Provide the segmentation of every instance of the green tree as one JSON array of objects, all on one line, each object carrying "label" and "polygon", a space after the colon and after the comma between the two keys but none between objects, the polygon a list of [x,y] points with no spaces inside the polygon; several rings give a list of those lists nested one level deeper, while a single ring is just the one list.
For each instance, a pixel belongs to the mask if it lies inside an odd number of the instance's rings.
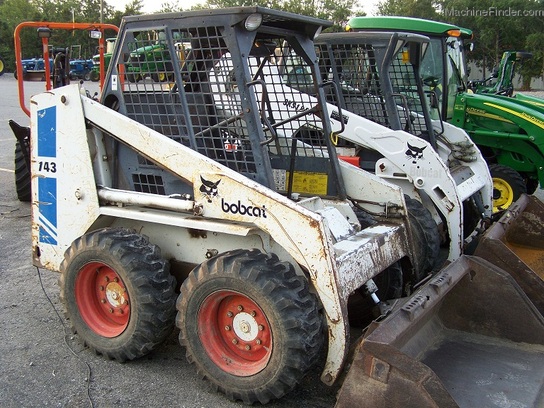
[{"label": "green tree", "polygon": [[440,8],[440,2],[435,0],[385,0],[378,3],[377,9],[379,15],[401,16],[414,17],[434,20],[438,20],[440,16],[437,10]]},{"label": "green tree", "polygon": [[[26,0],[4,0],[0,7],[0,53],[4,59],[8,70],[13,72],[15,68],[15,57],[13,35],[15,29],[20,22],[25,21],[31,21],[39,19],[40,14],[38,9],[31,3]],[[21,36],[21,41],[25,44],[29,44],[28,51],[30,56],[40,55],[41,51],[41,45],[36,40],[37,37],[35,32],[24,32]]]},{"label": "green tree", "polygon": [[[472,0],[383,0],[378,5],[378,13],[382,15],[395,15],[416,17],[448,22],[473,30],[475,50],[468,54],[469,59],[474,61],[483,68],[484,74],[498,64],[504,51],[528,49],[538,54],[542,47],[541,36],[544,32],[544,18],[538,16],[534,11],[544,9],[544,0],[481,0],[476,3]],[[522,71],[530,83],[531,76],[539,75],[537,67],[541,66],[539,59],[527,63]]]},{"label": "green tree", "polygon": [[544,43],[544,32],[536,32],[528,35],[525,42],[526,50],[532,53],[532,58],[523,62],[520,71],[523,78],[523,82],[522,89],[526,90],[530,90],[531,79],[537,77],[541,76],[544,81],[544,51],[542,47]]},{"label": "green tree", "polygon": [[[336,29],[340,29],[349,19],[353,14],[352,10],[358,5],[358,0],[323,0],[319,1],[315,0],[269,0],[257,3],[260,6],[296,13],[308,16],[315,17],[331,21],[335,24]],[[206,5],[210,7],[232,7],[256,5],[255,0],[207,0]]]}]

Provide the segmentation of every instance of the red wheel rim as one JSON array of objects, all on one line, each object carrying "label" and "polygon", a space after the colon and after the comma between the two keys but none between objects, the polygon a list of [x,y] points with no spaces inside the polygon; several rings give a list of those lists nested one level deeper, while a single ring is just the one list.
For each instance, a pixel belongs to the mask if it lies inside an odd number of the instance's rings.
[{"label": "red wheel rim", "polygon": [[120,335],[127,327],[130,317],[130,307],[128,293],[122,280],[114,270],[105,264],[98,262],[92,262],[82,267],[76,279],[75,286],[75,297],[79,312],[82,318],[91,330],[101,336],[111,338]]},{"label": "red wheel rim", "polygon": [[232,291],[218,291],[208,296],[201,306],[198,315],[198,323],[199,337],[210,359],[219,367],[226,372],[238,376],[252,376],[265,368],[272,353],[272,335],[269,323],[263,311],[254,301],[242,294]]}]

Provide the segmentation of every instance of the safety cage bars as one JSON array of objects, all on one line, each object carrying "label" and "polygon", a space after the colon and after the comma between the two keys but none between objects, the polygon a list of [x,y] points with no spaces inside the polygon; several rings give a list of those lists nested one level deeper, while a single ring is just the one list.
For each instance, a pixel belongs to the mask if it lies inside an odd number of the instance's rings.
[{"label": "safety cage bars", "polygon": [[[310,61],[308,55],[298,55],[284,37],[257,35],[250,52],[240,67],[240,51],[227,48],[224,28],[211,26],[178,29],[165,28],[128,32],[117,67],[122,85],[122,112],[131,118],[178,142],[190,147],[228,167],[266,185],[266,177],[259,178],[259,172],[271,169],[272,188],[285,194],[333,196],[337,194],[339,182],[330,158],[334,152],[329,133],[325,134],[321,106],[317,101],[318,87],[311,66],[307,65],[301,71],[292,60]],[[142,157],[135,158],[122,147],[123,152],[119,158],[127,163],[119,167],[129,172],[125,175],[134,190],[159,194],[181,193],[184,188],[167,173]],[[304,85],[314,97],[301,92],[292,85]],[[254,132],[249,125],[250,120],[257,124],[259,132]],[[253,100],[257,109],[247,107]],[[288,53],[291,58],[283,58]]]}]

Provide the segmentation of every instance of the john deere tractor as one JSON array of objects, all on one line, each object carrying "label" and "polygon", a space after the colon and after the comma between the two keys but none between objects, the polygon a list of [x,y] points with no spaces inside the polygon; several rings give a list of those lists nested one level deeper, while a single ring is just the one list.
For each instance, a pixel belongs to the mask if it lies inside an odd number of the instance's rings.
[{"label": "john deere tractor", "polygon": [[348,22],[350,31],[398,31],[422,34],[430,38],[430,45],[422,61],[421,73],[435,116],[464,129],[478,146],[488,163],[494,184],[494,212],[506,209],[524,193],[532,194],[538,186],[544,187],[544,101],[526,96],[510,97],[501,89],[484,92],[475,92],[468,86],[465,51],[467,47],[463,40],[472,38],[472,32],[454,25],[433,21],[404,17],[355,17]]}]

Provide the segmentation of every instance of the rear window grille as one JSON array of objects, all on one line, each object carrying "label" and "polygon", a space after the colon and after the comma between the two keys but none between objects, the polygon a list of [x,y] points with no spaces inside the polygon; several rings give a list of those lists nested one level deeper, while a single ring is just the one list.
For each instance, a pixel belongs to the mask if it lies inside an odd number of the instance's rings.
[{"label": "rear window grille", "polygon": [[157,175],[147,174],[138,174],[132,174],[132,180],[134,184],[134,189],[139,192],[156,194],[165,195],[165,190],[162,177]]}]

